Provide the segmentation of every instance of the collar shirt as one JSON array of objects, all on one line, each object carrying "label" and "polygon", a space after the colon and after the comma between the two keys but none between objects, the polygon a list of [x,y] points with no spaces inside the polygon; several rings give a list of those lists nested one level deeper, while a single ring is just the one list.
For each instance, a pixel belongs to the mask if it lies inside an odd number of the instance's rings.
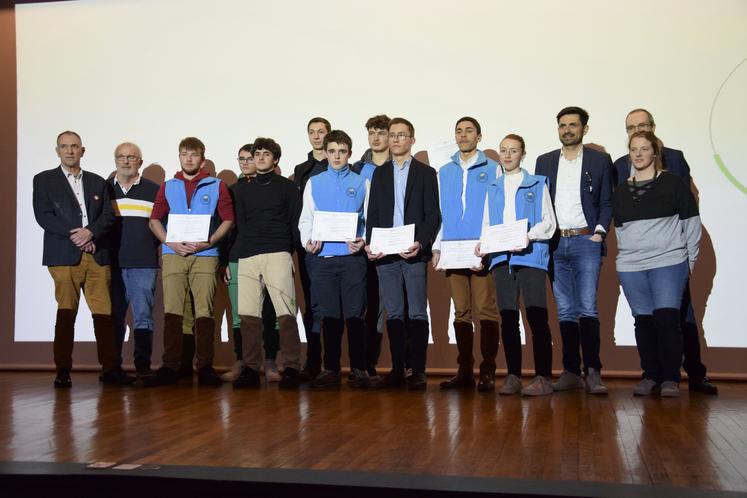
[{"label": "collar shirt", "polygon": [[66,177],[75,196],[81,210],[81,219],[82,227],[89,226],[86,206],[84,189],[82,180],[83,174],[83,170],[81,169],[78,175],[75,175],[62,165],[60,166],[61,170]]},{"label": "collar shirt", "polygon": [[558,222],[558,226],[562,229],[584,228],[588,226],[584,215],[581,200],[581,192],[580,188],[583,156],[583,147],[581,147],[576,158],[567,161],[561,149],[558,166],[555,200],[555,204]]},{"label": "collar shirt", "polygon": [[468,159],[466,161],[462,159],[460,154],[459,160],[459,164],[463,170],[462,177],[462,210],[464,211],[466,203],[467,177],[467,173],[469,169],[476,164],[478,158],[478,154],[475,149],[475,153]]},{"label": "collar shirt", "polygon": [[117,177],[115,174],[114,179],[114,184],[119,186],[125,196],[127,195],[129,190],[133,187],[140,184],[140,183],[142,176],[138,174],[136,181],[126,188],[119,182]]},{"label": "collar shirt", "polygon": [[410,166],[412,158],[408,158],[402,165],[397,164],[396,160],[392,159],[394,182],[394,202],[393,227],[397,227],[404,226],[404,214],[406,187]]}]

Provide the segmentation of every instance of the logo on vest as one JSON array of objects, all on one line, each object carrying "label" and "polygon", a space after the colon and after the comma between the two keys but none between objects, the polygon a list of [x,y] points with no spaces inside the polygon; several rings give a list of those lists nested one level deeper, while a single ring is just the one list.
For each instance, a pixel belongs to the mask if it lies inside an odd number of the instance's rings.
[{"label": "logo on vest", "polygon": [[524,193],[524,197],[527,202],[533,203],[535,200],[536,195],[535,194],[533,191],[528,191]]},{"label": "logo on vest", "polygon": [[477,178],[480,183],[484,183],[487,182],[488,178],[488,174],[485,172],[480,172]]},{"label": "logo on vest", "polygon": [[353,187],[349,187],[346,191],[347,196],[352,198],[355,197],[356,193],[357,193],[355,188]]},{"label": "logo on vest", "polygon": [[210,201],[210,196],[207,194],[205,194],[201,196],[201,202],[206,205],[208,205]]}]

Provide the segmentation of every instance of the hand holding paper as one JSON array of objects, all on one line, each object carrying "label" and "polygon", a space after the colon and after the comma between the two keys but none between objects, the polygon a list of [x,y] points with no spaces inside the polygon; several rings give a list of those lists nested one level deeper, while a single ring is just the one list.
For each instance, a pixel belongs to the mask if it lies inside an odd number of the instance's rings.
[{"label": "hand holding paper", "polygon": [[514,222],[510,222],[499,225],[493,225],[485,227],[480,239],[480,251],[484,254],[520,250],[526,248],[528,243],[527,233],[528,219],[522,219]]},{"label": "hand holding paper", "polygon": [[415,225],[412,224],[399,227],[387,228],[374,227],[372,230],[371,241],[369,247],[370,253],[375,254],[383,253],[384,255],[405,253],[409,252],[414,242]]}]

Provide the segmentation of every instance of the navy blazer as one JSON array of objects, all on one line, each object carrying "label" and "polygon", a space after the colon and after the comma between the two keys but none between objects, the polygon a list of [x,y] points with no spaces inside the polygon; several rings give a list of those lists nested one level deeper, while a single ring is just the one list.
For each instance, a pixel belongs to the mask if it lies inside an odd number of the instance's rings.
[{"label": "navy blazer", "polygon": [[[415,224],[415,240],[421,243],[422,249],[414,261],[429,261],[431,256],[431,245],[438,232],[441,219],[438,195],[438,187],[436,171],[431,167],[418,161],[413,157],[410,164],[405,190],[404,225]],[[393,224],[394,206],[394,179],[393,164],[391,160],[375,169],[370,188],[368,208],[366,218],[366,243],[370,242],[373,227],[391,228]]]},{"label": "navy blazer", "polygon": [[[33,208],[35,217],[38,223],[44,230],[43,265],[48,266],[76,265],[80,262],[82,252],[69,238],[71,229],[82,227],[82,210],[61,166],[38,174],[33,178]],[[91,172],[83,171],[82,181],[86,208],[89,224],[85,227],[93,233],[93,240],[96,245],[94,258],[99,265],[110,265],[110,256],[106,235],[116,219],[112,205],[110,187],[103,178]]]},{"label": "navy blazer", "polygon": [[[682,151],[663,147],[662,152],[662,160],[664,167],[667,171],[684,179],[689,187],[691,181],[690,168],[686,160]],[[625,183],[630,176],[631,169],[629,153],[616,160],[614,164],[615,176],[615,186]]]},{"label": "navy blazer", "polygon": [[[607,154],[585,146],[583,150],[582,169],[580,181],[581,201],[583,211],[588,227],[594,230],[597,225],[601,225],[605,231],[609,231],[612,215],[612,206],[613,174],[611,157]],[[554,205],[556,189],[558,168],[561,150],[556,150],[539,156],[536,163],[535,174],[548,177],[551,197]]]}]

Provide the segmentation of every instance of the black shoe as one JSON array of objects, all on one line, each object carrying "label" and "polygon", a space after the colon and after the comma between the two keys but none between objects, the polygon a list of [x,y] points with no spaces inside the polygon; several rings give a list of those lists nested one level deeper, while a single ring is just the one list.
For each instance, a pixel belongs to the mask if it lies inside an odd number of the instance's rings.
[{"label": "black shoe", "polygon": [[366,370],[352,369],[347,381],[348,385],[355,389],[362,389],[370,387],[371,383],[371,379]]},{"label": "black shoe", "polygon": [[372,366],[367,368],[366,371],[368,373],[369,377],[378,377],[378,374],[376,368]]},{"label": "black shoe", "polygon": [[244,366],[241,371],[239,376],[233,381],[232,385],[234,389],[256,388],[260,388],[260,377],[258,372],[250,367]]},{"label": "black shoe", "polygon": [[372,383],[371,387],[375,389],[395,389],[405,387],[405,377],[403,372],[395,371],[394,370],[384,376],[380,378],[377,382]]},{"label": "black shoe", "polygon": [[290,367],[286,367],[283,372],[281,379],[278,384],[279,389],[295,389],[299,387],[300,383],[300,376],[298,370]]},{"label": "black shoe", "polygon": [[201,367],[198,371],[198,385],[202,386],[221,387],[223,383],[222,379],[218,376],[212,366]]},{"label": "black shoe", "polygon": [[101,376],[101,382],[108,385],[130,385],[134,383],[137,379],[136,377],[126,374],[121,367],[117,367],[107,372],[104,372]]},{"label": "black shoe", "polygon": [[314,380],[321,372],[321,368],[318,366],[313,366],[308,364],[298,373],[300,382],[310,382]]},{"label": "black shoe", "polygon": [[66,369],[62,369],[57,371],[55,379],[53,384],[55,388],[72,388],[72,383],[70,375],[70,371]]},{"label": "black shoe", "polygon": [[193,377],[194,373],[194,371],[192,365],[181,365],[178,372],[178,375],[180,379]]},{"label": "black shoe", "polygon": [[461,373],[457,373],[457,375],[448,380],[444,381],[440,383],[440,389],[445,390],[466,389],[471,390],[475,388],[475,382],[474,377],[470,374]]},{"label": "black shoe", "polygon": [[155,372],[149,368],[142,368],[136,370],[136,377],[141,380],[147,377],[152,377],[155,373]]},{"label": "black shoe", "polygon": [[339,388],[341,385],[341,379],[340,372],[329,370],[324,370],[311,382],[310,387],[317,389],[326,389]]},{"label": "black shoe", "polygon": [[143,378],[143,387],[152,387],[168,385],[178,384],[180,376],[178,372],[162,365],[155,373],[155,374],[149,377]]},{"label": "black shoe", "polygon": [[[406,380],[407,390],[426,390],[427,386],[427,378],[425,373],[419,372],[413,372]],[[474,379],[473,384],[474,386]]]},{"label": "black shoe", "polygon": [[495,391],[495,377],[493,373],[493,375],[487,374],[481,374],[479,382],[476,389],[480,392],[491,392]]},{"label": "black shoe", "polygon": [[706,376],[702,380],[688,383],[688,390],[691,392],[697,392],[710,395],[718,395],[718,389]]}]

